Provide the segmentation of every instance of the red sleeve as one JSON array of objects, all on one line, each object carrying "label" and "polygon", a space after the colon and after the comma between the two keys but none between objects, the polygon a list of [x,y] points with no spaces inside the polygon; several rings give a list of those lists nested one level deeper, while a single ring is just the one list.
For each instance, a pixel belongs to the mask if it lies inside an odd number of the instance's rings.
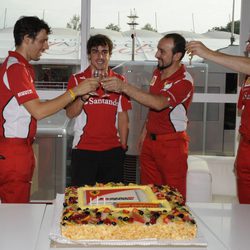
[{"label": "red sleeve", "polygon": [[78,85],[78,82],[75,75],[73,74],[72,74],[69,79],[68,83],[67,90],[73,88]]},{"label": "red sleeve", "polygon": [[[126,95],[122,94],[121,97],[121,108],[120,110],[118,109],[119,112],[123,111],[127,111],[132,109],[132,107],[130,97],[129,97]],[[115,74],[115,76],[122,80],[125,83],[123,84],[127,84],[126,78],[123,75]]]},{"label": "red sleeve", "polygon": [[239,96],[237,106],[237,108],[241,110],[243,107],[244,106],[243,101],[243,87],[241,87]]},{"label": "red sleeve", "polygon": [[125,95],[122,95],[121,98],[121,107],[122,111],[127,111],[132,109],[131,101],[129,97]]},{"label": "red sleeve", "polygon": [[34,81],[32,72],[29,72],[27,68],[24,65],[17,63],[9,67],[7,71],[7,76],[10,89],[20,105],[28,101],[39,98],[36,91],[34,84]]},{"label": "red sleeve", "polygon": [[165,91],[162,92],[162,95],[168,97],[170,97],[170,106],[174,107],[181,103],[182,103],[187,99],[193,94],[193,85],[190,81],[186,80],[182,80],[175,83],[174,84],[169,90]]}]

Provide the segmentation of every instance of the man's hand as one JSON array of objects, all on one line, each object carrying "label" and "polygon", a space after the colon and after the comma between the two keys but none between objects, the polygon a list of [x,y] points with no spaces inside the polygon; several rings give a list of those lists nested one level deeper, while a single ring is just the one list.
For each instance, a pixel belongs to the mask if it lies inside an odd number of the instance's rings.
[{"label": "man's hand", "polygon": [[187,54],[189,54],[191,56],[196,55],[203,58],[207,58],[208,54],[212,52],[211,50],[207,48],[204,44],[199,41],[191,41],[189,42],[188,42],[186,46]]},{"label": "man's hand", "polygon": [[79,83],[79,85],[78,85],[73,89],[74,93],[78,96],[82,96],[94,91],[99,87],[99,79],[97,78],[89,78],[87,79],[86,79]]},{"label": "man's hand", "polygon": [[110,92],[112,92],[121,93],[123,90],[124,85],[125,85],[123,81],[120,79],[116,77],[108,77],[103,79],[102,80],[102,87],[106,90]]}]

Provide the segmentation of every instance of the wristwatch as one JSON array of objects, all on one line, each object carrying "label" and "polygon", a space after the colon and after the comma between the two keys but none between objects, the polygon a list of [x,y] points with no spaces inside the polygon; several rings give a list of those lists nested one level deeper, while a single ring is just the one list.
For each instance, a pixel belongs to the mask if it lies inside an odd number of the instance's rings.
[{"label": "wristwatch", "polygon": [[81,101],[83,101],[84,103],[88,100],[84,98],[83,97],[83,96],[80,97]]}]

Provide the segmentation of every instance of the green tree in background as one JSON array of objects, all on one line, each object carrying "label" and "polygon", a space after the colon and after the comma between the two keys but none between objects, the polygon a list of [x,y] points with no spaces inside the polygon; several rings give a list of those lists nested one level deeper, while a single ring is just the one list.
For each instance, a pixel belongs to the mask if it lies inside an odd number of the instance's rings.
[{"label": "green tree in background", "polygon": [[[210,30],[224,31],[229,32],[231,32],[232,22],[229,22],[225,27],[222,26],[218,27],[214,27]],[[240,21],[238,20],[234,22],[234,32],[235,34],[239,34],[240,32]]]},{"label": "green tree in background", "polygon": [[140,29],[142,30],[147,30],[157,32],[157,30],[153,28],[151,24],[148,23],[144,25],[145,26]]},{"label": "green tree in background", "polygon": [[119,26],[112,23],[110,23],[107,27],[106,25],[106,29],[110,29],[116,31],[120,31],[120,30]]},{"label": "green tree in background", "polygon": [[66,27],[72,29],[79,31],[81,28],[81,23],[80,16],[75,14],[70,20],[70,22],[68,22]]}]

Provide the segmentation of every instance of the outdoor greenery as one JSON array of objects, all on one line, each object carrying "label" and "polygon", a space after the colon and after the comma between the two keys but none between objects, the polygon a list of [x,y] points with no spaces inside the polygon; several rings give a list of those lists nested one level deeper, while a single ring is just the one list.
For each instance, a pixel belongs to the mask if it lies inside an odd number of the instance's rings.
[{"label": "outdoor greenery", "polygon": [[[70,28],[76,30],[80,30],[81,28],[81,23],[80,16],[76,14],[70,19],[70,20],[67,24],[67,28]],[[226,26],[217,26],[210,29],[209,31],[213,30],[222,31],[231,32],[231,30],[232,22],[228,22]],[[116,31],[120,31],[120,27],[118,25],[111,23],[104,28]],[[150,23],[146,23],[141,29],[142,30],[147,30],[156,32],[158,31],[154,28],[152,26]],[[239,34],[240,32],[240,21],[238,20],[234,22],[234,32],[235,34]]]},{"label": "outdoor greenery", "polygon": [[76,14],[74,15],[73,16],[67,24],[67,25],[66,27],[71,29],[78,30],[78,32],[81,28],[81,20],[79,15]]},{"label": "outdoor greenery", "polygon": [[[231,32],[232,22],[229,22],[226,26],[214,27],[210,30],[224,31],[229,32]],[[240,32],[240,21],[238,20],[234,22],[234,32],[235,34],[239,34]]]},{"label": "outdoor greenery", "polygon": [[140,29],[142,30],[147,30],[157,32],[157,30],[153,28],[151,24],[147,23],[148,24],[144,24],[146,25]]},{"label": "outdoor greenery", "polygon": [[116,31],[120,31],[120,27],[119,26],[112,23],[109,24],[109,25],[104,28],[109,29]]}]

